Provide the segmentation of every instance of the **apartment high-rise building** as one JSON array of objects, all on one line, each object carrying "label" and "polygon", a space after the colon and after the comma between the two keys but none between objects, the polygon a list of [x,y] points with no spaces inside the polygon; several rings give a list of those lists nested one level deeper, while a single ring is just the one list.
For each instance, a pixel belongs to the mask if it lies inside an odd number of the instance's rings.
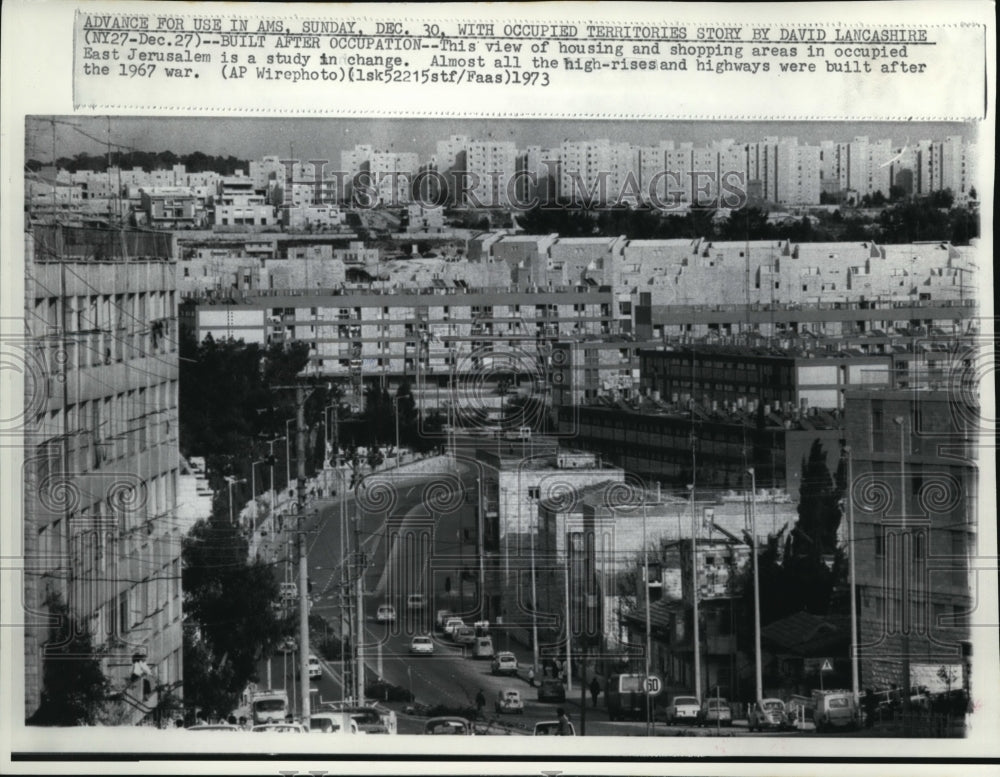
[{"label": "apartment high-rise building", "polygon": [[[179,695],[182,679],[181,526],[177,518],[178,466],[178,369],[175,270],[168,233],[115,232],[58,226],[38,227],[26,235],[25,322],[35,368],[26,384],[24,425],[25,715],[31,717],[45,692],[43,666],[50,625],[45,616],[54,597],[64,603],[76,621],[90,633],[113,694],[119,694],[121,716],[134,723],[151,713],[167,690]],[[137,654],[150,671],[134,677],[133,664]]]},{"label": "apartment high-rise building", "polygon": [[499,207],[509,207],[515,195],[517,160],[517,149],[513,142],[488,139],[470,141],[466,144],[464,169],[466,177],[466,184],[462,193],[464,204],[476,207],[494,208]]}]

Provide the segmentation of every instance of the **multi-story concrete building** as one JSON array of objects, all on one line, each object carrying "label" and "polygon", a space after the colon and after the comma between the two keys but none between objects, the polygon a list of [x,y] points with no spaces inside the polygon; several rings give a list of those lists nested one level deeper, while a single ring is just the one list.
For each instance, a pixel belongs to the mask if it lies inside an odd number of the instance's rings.
[{"label": "multi-story concrete building", "polygon": [[831,470],[836,466],[835,452],[843,435],[841,414],[814,409],[804,414],[754,402],[733,405],[670,404],[656,398],[613,399],[601,397],[584,406],[558,408],[559,435],[650,482],[661,482],[671,489],[683,488],[693,480],[698,488],[724,491],[742,487],[747,467],[755,467],[757,483],[764,487],[784,490],[797,500],[803,460],[807,458],[814,442],[821,442]]},{"label": "multi-story concrete building", "polygon": [[640,366],[639,353],[641,347],[655,347],[650,343],[636,343],[621,337],[567,340],[554,343],[550,357],[551,371],[552,405],[554,409],[579,405],[604,394],[611,394],[625,398],[633,396],[639,389]]},{"label": "multi-story concrete building", "polygon": [[420,166],[418,155],[411,152],[398,152],[391,150],[379,150],[367,143],[341,153],[341,170],[353,181],[352,196],[359,207],[373,207],[378,204],[395,207],[409,203],[411,199],[413,181]]},{"label": "multi-story concrete building", "polygon": [[200,342],[209,333],[216,339],[232,339],[263,343],[298,340],[310,343],[310,373],[356,378],[358,384],[371,379],[445,384],[452,375],[460,379],[497,369],[547,382],[549,342],[571,335],[611,335],[616,328],[610,287],[553,287],[535,292],[438,284],[408,290],[397,281],[384,288],[312,288],[263,290],[221,304],[201,298],[186,304],[181,314]]},{"label": "multi-story concrete building", "polygon": [[471,207],[494,208],[507,208],[515,198],[516,191],[517,151],[515,144],[510,141],[480,140],[471,140],[466,143],[464,151],[464,171],[466,176],[462,203]]},{"label": "multi-story concrete building", "polygon": [[850,491],[853,511],[857,578],[861,681],[863,686],[882,689],[894,684],[905,689],[916,683],[922,671],[944,667],[952,673],[952,687],[969,689],[970,614],[976,610],[975,578],[971,576],[971,560],[977,553],[977,526],[980,510],[977,443],[981,431],[976,386],[957,385],[949,392],[912,388],[908,390],[858,390],[849,392],[846,407],[846,438],[851,450],[853,485]]},{"label": "multi-story concrete building", "polygon": [[[42,689],[42,666],[49,625],[44,616],[49,596],[57,596],[92,637],[113,693],[122,693],[122,715],[135,722],[150,712],[167,690],[179,693],[182,677],[181,529],[177,519],[178,477],[178,367],[174,266],[163,234],[76,230],[58,227],[38,228],[26,236],[26,327],[36,370],[26,388],[24,495],[25,579],[25,715],[37,709]],[[153,673],[131,681],[132,655],[141,654]]]},{"label": "multi-story concrete building", "polygon": [[592,203],[601,205],[622,204],[636,204],[643,199],[639,167],[640,152],[638,147],[622,142],[613,143],[606,139],[580,141],[565,141],[561,144],[559,154],[560,164],[559,187],[560,198],[566,202]]},{"label": "multi-story concrete building", "polygon": [[706,401],[726,405],[754,400],[769,407],[805,410],[812,407],[843,410],[845,391],[852,386],[889,386],[892,379],[892,360],[889,356],[871,355],[824,349],[792,350],[707,345],[698,347],[682,347],[669,350],[642,350],[639,355],[643,389],[676,402],[686,403],[690,398],[699,403]]},{"label": "multi-story concrete building", "polygon": [[195,195],[190,188],[175,186],[140,188],[141,202],[141,224],[154,229],[177,229],[192,228],[203,225],[204,214],[198,214]]}]

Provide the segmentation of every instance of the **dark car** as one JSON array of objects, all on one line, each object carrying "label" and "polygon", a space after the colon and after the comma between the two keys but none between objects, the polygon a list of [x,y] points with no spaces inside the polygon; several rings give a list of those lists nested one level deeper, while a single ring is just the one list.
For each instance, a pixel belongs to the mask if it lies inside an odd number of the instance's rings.
[{"label": "dark car", "polygon": [[565,702],[566,698],[565,686],[558,679],[543,679],[538,686],[537,701],[548,702]]}]

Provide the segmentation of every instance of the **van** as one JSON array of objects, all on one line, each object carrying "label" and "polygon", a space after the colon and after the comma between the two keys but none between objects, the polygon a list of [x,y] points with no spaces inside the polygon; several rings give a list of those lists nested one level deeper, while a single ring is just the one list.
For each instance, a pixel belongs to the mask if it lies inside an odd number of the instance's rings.
[{"label": "van", "polygon": [[477,637],[473,643],[472,656],[475,659],[491,659],[494,655],[494,649],[491,637]]},{"label": "van", "polygon": [[857,728],[859,723],[858,709],[852,692],[845,690],[813,690],[813,697],[814,707],[813,718],[816,730],[820,732],[838,728]]},{"label": "van", "polygon": [[461,626],[454,629],[451,634],[453,641],[458,644],[467,645],[473,645],[477,639],[474,628],[469,626]]}]

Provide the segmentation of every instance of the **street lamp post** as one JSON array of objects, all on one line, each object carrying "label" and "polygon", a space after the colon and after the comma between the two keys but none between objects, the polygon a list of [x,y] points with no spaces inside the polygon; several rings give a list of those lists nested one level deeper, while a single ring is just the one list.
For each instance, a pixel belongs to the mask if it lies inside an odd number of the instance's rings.
[{"label": "street lamp post", "polygon": [[395,480],[397,476],[396,470],[399,468],[401,461],[399,423],[399,415],[398,404],[399,396],[397,395],[392,397],[392,403],[394,412],[395,434],[395,461],[393,469],[393,479]]},{"label": "street lamp post", "polygon": [[854,533],[853,495],[853,470],[852,451],[850,446],[845,446],[844,451],[847,457],[847,506],[848,528],[849,572],[851,633],[851,653],[852,691],[857,705],[860,693],[857,615],[857,600],[855,559],[856,547]]},{"label": "street lamp post", "polygon": [[756,701],[760,702],[763,697],[762,674],[761,637],[760,610],[758,543],[756,521],[756,490],[755,469],[751,467],[747,471],[751,479],[750,508],[753,562],[754,608],[754,629],[755,661]]},{"label": "street lamp post", "polygon": [[[330,459],[329,420],[329,411],[334,409],[335,429],[335,439],[337,436],[337,424],[339,424],[339,403],[335,403],[324,407],[324,470],[330,466]],[[335,442],[339,444],[339,440],[335,440]]]},{"label": "street lamp post", "polygon": [[[645,639],[644,686],[650,675],[651,668],[650,664],[651,658],[651,627],[650,594],[649,588],[650,584],[648,554],[646,496],[643,492],[642,519],[642,538],[644,573],[645,623]],[[650,734],[652,696],[646,692],[646,736]]]},{"label": "street lamp post", "polygon": [[251,499],[254,500],[256,499],[256,474],[255,469],[258,464],[265,463],[266,459],[252,461],[251,468]]},{"label": "street lamp post", "polygon": [[476,478],[477,496],[477,524],[479,568],[479,584],[478,597],[480,606],[485,610],[485,570],[484,527],[483,504],[481,478],[478,474]]},{"label": "street lamp post", "polygon": [[289,419],[286,423],[286,434],[285,438],[286,444],[286,488],[291,488],[292,481],[291,476],[291,461],[290,444],[291,436],[290,425],[294,423],[296,419]]},{"label": "street lamp post", "polygon": [[895,416],[894,421],[900,428],[899,456],[900,460],[900,540],[897,544],[899,548],[901,597],[900,628],[902,640],[903,702],[904,709],[908,710],[910,706],[910,696],[911,678],[909,633],[912,619],[910,580],[910,560],[908,555],[911,551],[907,539],[906,471],[905,467],[906,429],[904,416]]},{"label": "street lamp post", "polygon": [[692,546],[692,586],[693,616],[693,648],[694,670],[694,690],[699,706],[701,702],[700,638],[698,577],[697,562],[697,523],[695,513],[695,483],[693,482],[689,485],[690,495]]},{"label": "street lamp post", "polygon": [[238,479],[231,476],[227,476],[226,479],[228,486],[228,497],[230,517],[230,524],[234,526],[235,522],[233,504],[233,486],[237,483],[244,483],[246,482],[245,478]]},{"label": "street lamp post", "polygon": [[268,441],[269,449],[269,463],[270,477],[269,488],[270,492],[269,497],[269,511],[271,519],[273,520],[275,509],[274,469],[274,464],[275,460],[274,453],[274,444],[285,438],[278,437]]},{"label": "street lamp post", "polygon": [[[531,581],[532,621],[532,639],[533,661],[533,668],[536,672],[539,664],[537,618],[537,612],[538,608],[536,584],[535,545],[535,535],[533,529],[529,534],[530,551]],[[535,519],[533,523],[537,528],[537,507],[536,505]],[[518,495],[520,503],[520,492]]]}]

